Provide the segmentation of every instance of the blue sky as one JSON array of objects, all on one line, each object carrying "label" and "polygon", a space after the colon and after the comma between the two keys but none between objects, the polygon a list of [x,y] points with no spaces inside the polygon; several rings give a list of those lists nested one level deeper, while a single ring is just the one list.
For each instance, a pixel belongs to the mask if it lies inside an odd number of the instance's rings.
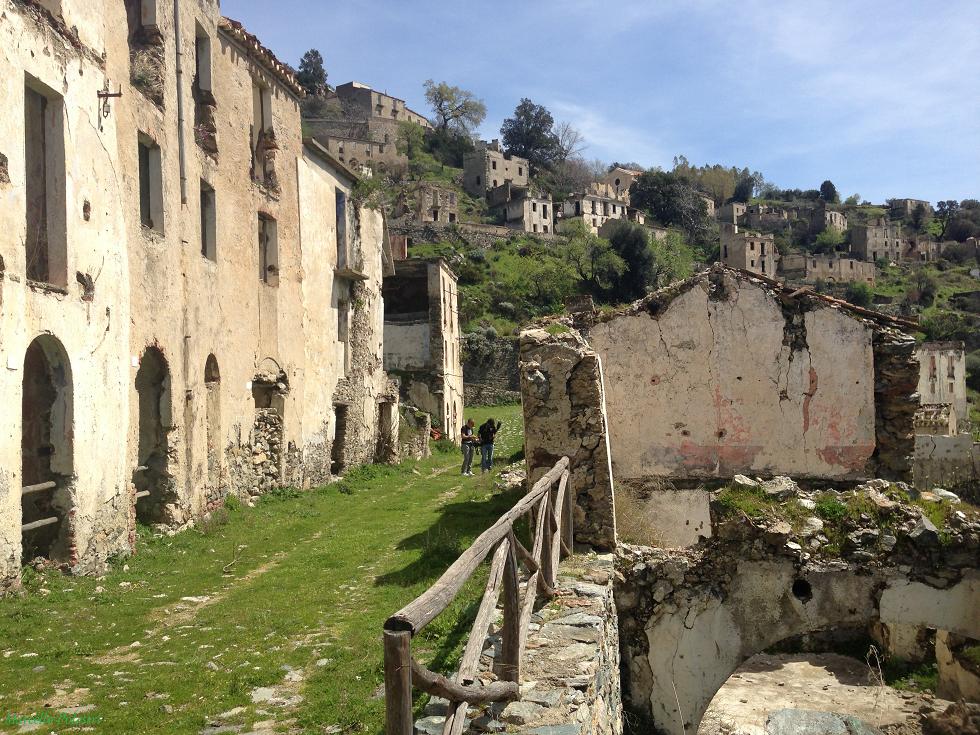
[{"label": "blue sky", "polygon": [[673,155],[683,154],[692,162],[748,166],[782,187],[815,188],[829,177],[844,196],[855,193],[878,203],[891,196],[930,199],[980,198],[980,0],[855,0],[788,2],[701,0],[481,2],[284,0],[223,0],[222,12],[240,21],[285,61],[295,65],[304,51],[314,46],[323,53],[331,85],[355,79],[407,100],[410,107],[427,113],[421,84],[430,77],[470,89],[488,104],[488,117],[481,130],[484,138],[499,137],[500,123],[525,96],[582,130],[589,144],[586,157],[671,167]]}]

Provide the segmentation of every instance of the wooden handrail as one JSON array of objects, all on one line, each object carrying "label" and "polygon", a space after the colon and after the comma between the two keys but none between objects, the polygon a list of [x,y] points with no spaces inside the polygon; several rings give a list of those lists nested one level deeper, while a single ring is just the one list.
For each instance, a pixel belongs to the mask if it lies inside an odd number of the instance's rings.
[{"label": "wooden handrail", "polygon": [[[554,596],[560,555],[571,553],[572,521],[568,457],[560,458],[519,502],[476,539],[428,590],[389,618],[384,624],[386,735],[413,735],[412,687],[450,700],[442,735],[461,735],[469,704],[515,700],[520,697],[521,663],[534,607],[539,593],[547,597]],[[473,573],[493,553],[487,583],[457,673],[450,678],[431,671],[411,657],[411,638],[448,607]],[[501,655],[495,657],[496,681],[479,684],[478,669],[488,630],[502,595]],[[515,521],[532,512],[533,541],[530,552],[518,541],[514,532]],[[525,580],[521,580],[519,559],[529,572]]]},{"label": "wooden handrail", "polygon": [[415,634],[445,609],[458,593],[477,567],[481,564],[494,546],[507,535],[516,520],[527,513],[541,498],[568,467],[568,458],[562,457],[511,510],[506,513],[490,528],[478,537],[474,542],[425,593],[386,620],[384,628],[388,630],[404,630]]}]

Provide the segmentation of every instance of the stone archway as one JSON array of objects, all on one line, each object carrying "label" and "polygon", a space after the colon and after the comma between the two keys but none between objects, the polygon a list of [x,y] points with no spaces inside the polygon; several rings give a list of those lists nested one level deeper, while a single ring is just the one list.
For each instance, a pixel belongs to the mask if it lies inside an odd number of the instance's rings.
[{"label": "stone archway", "polygon": [[33,340],[25,352],[22,390],[21,453],[21,520],[22,561],[27,562],[39,556],[58,562],[70,562],[72,541],[71,512],[74,506],[73,481],[73,392],[71,366],[66,352],[60,341],[52,335],[44,334]]},{"label": "stone archway", "polygon": [[957,583],[942,590],[914,580],[896,568],[861,569],[838,563],[799,567],[792,557],[776,555],[731,564],[701,556],[695,566],[687,556],[660,551],[658,563],[633,564],[617,596],[628,673],[627,694],[634,707],[647,712],[656,726],[671,735],[696,732],[707,705],[741,663],[779,642],[805,634],[844,628],[867,628],[874,622],[936,628],[971,637],[980,637],[980,573],[968,569]]},{"label": "stone archway", "polygon": [[170,466],[172,460],[169,434],[173,431],[171,377],[168,362],[160,349],[154,346],[146,348],[141,358],[135,381],[138,400],[138,427],[137,466],[133,473],[133,482],[136,489],[136,518],[141,523],[172,523],[176,520],[174,512],[177,500],[176,484]]}]

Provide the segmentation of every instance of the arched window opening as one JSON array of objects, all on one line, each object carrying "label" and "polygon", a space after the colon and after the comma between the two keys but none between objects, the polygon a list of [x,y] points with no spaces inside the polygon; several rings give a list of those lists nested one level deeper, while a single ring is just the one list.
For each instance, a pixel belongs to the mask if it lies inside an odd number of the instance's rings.
[{"label": "arched window opening", "polygon": [[205,367],[206,413],[207,466],[210,499],[217,499],[217,488],[221,475],[221,445],[220,386],[220,376],[219,367],[215,357],[212,353],[207,359]]},{"label": "arched window opening", "polygon": [[25,353],[22,400],[22,485],[21,494],[22,516],[22,563],[40,557],[60,562],[69,560],[71,543],[70,513],[73,503],[71,483],[73,471],[72,424],[72,383],[70,365],[65,351],[56,338],[46,335],[34,339]]},{"label": "arched window opening", "polygon": [[141,523],[165,523],[171,520],[167,505],[176,501],[176,490],[174,481],[169,469],[169,432],[173,429],[171,409],[171,379],[168,364],[162,352],[155,347],[149,347],[143,354],[134,384],[138,394],[138,432],[137,466],[134,472],[134,484],[136,488],[136,520]]}]

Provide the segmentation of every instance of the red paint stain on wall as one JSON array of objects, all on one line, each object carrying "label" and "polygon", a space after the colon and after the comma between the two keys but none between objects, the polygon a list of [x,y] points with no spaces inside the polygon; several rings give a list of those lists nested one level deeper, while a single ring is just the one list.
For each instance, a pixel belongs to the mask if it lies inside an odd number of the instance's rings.
[{"label": "red paint stain on wall", "polygon": [[815,369],[811,366],[809,370],[809,385],[808,390],[804,392],[804,399],[802,408],[803,414],[803,431],[804,435],[808,431],[810,424],[810,404],[813,397],[816,392],[818,385],[818,377]]}]

